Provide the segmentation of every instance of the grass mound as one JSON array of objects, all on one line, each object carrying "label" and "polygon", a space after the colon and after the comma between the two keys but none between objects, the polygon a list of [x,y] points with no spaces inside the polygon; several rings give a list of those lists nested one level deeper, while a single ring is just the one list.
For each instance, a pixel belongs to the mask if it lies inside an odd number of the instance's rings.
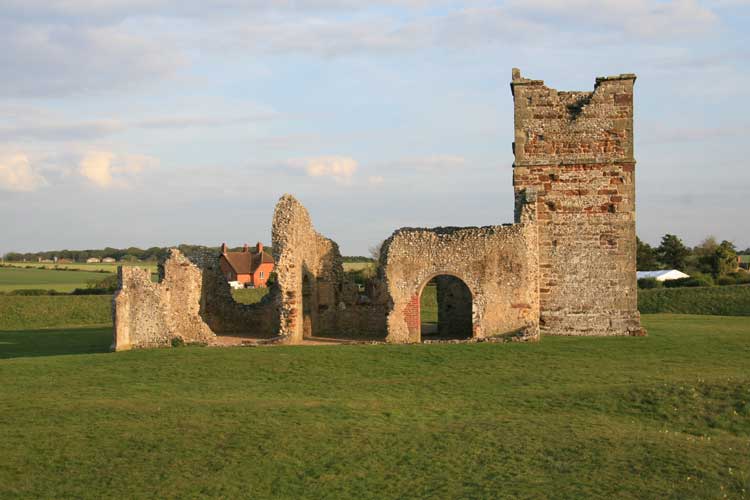
[{"label": "grass mound", "polygon": [[673,313],[707,315],[750,316],[750,285],[729,285],[725,286],[638,290],[638,307],[641,313],[647,314],[660,313]]},{"label": "grass mound", "polygon": [[16,296],[0,295],[0,330],[13,330],[111,324],[112,320],[111,306],[112,302],[112,295],[99,295],[77,296],[67,295],[45,296]]}]

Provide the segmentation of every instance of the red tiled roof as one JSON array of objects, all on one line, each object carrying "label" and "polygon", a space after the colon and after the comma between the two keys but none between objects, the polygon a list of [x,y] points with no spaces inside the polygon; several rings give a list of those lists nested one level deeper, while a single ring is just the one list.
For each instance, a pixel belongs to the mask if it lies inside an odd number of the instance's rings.
[{"label": "red tiled roof", "polygon": [[224,256],[236,274],[253,274],[262,263],[274,263],[273,258],[265,252],[261,254],[248,252],[225,252]]}]

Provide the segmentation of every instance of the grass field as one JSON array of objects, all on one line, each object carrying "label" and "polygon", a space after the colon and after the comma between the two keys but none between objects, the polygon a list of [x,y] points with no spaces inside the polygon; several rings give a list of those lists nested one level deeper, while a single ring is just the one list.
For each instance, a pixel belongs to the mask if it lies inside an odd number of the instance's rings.
[{"label": "grass field", "polygon": [[259,302],[264,296],[268,294],[269,288],[246,288],[242,289],[232,290],[232,295],[235,301],[239,303],[247,304],[251,304]]},{"label": "grass field", "polygon": [[9,262],[5,262],[2,266],[16,267],[25,268],[29,266],[36,268],[43,267],[47,269],[72,270],[95,271],[103,271],[117,273],[117,266],[135,266],[150,269],[152,273],[157,272],[157,264],[153,262],[114,263],[81,263],[61,264],[47,263],[25,262],[21,263]]},{"label": "grass field", "polygon": [[746,318],[658,315],[644,317],[648,338],[545,338],[537,344],[507,344],[237,348],[187,348],[105,353],[111,341],[111,328],[0,332],[0,497],[62,498],[222,497],[227,498],[584,498],[747,498],[750,490],[750,323]]},{"label": "grass field", "polygon": [[375,267],[375,263],[371,262],[344,262],[343,267],[345,272],[349,272],[358,271],[366,269]]},{"label": "grass field", "polygon": [[92,281],[98,282],[105,278],[109,273],[89,271],[73,271],[38,269],[31,269],[11,267],[0,267],[0,292],[24,289],[36,289],[55,290],[61,292],[69,292],[77,288],[86,288],[87,284]]},{"label": "grass field", "polygon": [[423,291],[420,297],[420,314],[422,323],[429,323],[436,324],[438,320],[437,295],[437,286],[433,284],[429,284],[424,287]]}]

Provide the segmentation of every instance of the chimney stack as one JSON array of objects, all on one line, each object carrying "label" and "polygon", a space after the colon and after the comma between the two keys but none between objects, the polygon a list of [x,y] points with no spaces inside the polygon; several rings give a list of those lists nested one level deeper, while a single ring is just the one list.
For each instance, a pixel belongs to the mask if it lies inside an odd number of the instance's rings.
[{"label": "chimney stack", "polygon": [[227,252],[227,247],[226,243],[222,243],[221,248],[221,252],[222,254],[226,254]]},{"label": "chimney stack", "polygon": [[249,248],[247,243],[245,243],[243,247],[243,252],[246,253],[249,251]]},{"label": "chimney stack", "polygon": [[257,252],[260,254],[262,254],[264,248],[262,243],[260,242],[259,242],[256,244],[257,248]]}]

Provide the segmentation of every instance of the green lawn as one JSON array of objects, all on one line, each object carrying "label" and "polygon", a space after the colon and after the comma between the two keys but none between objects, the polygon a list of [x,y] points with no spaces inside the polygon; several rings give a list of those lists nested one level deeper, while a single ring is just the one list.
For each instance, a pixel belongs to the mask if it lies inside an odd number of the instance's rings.
[{"label": "green lawn", "polygon": [[425,286],[420,297],[420,308],[421,322],[435,324],[438,322],[437,291],[437,286],[431,283]]},{"label": "green lawn", "polygon": [[704,316],[644,315],[648,338],[547,338],[532,344],[393,345],[239,348],[180,348],[104,354],[112,340],[110,328],[0,332],[0,497],[81,498],[378,498],[747,498],[750,493],[750,321],[746,318]]},{"label": "green lawn", "polygon": [[0,292],[24,289],[36,289],[55,290],[61,292],[69,292],[77,288],[85,288],[89,282],[94,281],[98,282],[107,277],[109,273],[90,271],[75,271],[40,269],[30,269],[14,267],[0,267]]},{"label": "green lawn", "polygon": [[246,304],[253,304],[259,302],[264,296],[268,294],[269,288],[245,288],[243,289],[232,290],[232,295],[235,301],[239,303]]}]

